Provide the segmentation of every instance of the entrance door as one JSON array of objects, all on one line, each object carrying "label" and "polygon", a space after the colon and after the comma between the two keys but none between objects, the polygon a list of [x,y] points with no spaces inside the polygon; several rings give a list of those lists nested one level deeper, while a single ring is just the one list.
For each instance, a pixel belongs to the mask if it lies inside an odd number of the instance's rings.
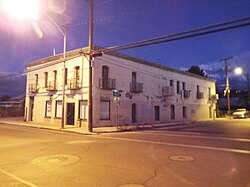
[{"label": "entrance door", "polygon": [[29,120],[27,121],[33,121],[33,116],[34,102],[34,97],[30,97],[30,105],[29,118],[28,117]]},{"label": "entrance door", "polygon": [[74,121],[75,111],[75,103],[67,103],[67,125],[74,125]]},{"label": "entrance door", "polygon": [[136,105],[134,102],[132,105],[132,123],[136,123],[137,122],[136,117],[137,116]]}]

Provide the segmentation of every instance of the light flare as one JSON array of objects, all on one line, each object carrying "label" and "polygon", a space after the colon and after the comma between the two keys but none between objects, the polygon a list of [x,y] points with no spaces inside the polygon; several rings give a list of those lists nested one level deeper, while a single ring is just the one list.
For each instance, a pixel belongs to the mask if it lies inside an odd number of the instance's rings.
[{"label": "light flare", "polygon": [[38,19],[39,9],[39,1],[37,0],[2,0],[1,2],[3,10],[9,14],[10,15],[21,20],[32,19]]}]

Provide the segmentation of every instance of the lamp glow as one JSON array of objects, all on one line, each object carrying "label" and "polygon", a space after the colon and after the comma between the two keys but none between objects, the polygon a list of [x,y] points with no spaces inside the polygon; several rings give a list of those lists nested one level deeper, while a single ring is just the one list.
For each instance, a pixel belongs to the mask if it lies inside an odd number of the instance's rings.
[{"label": "lamp glow", "polygon": [[30,19],[38,19],[39,7],[39,1],[37,0],[2,0],[2,9],[10,15],[21,20]]},{"label": "lamp glow", "polygon": [[234,69],[234,73],[237,75],[241,75],[243,72],[242,68],[240,67],[238,67]]}]

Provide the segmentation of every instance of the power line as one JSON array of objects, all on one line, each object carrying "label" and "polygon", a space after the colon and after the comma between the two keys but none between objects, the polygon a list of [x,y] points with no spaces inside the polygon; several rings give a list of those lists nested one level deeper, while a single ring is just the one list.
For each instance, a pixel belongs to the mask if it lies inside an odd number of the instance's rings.
[{"label": "power line", "polygon": [[[250,20],[250,17],[246,17],[244,18],[238,19],[220,23],[194,29],[193,29],[186,31],[162,36],[139,41],[126,44],[117,46],[109,47],[102,50],[103,49],[98,50],[101,52],[115,51],[141,47],[157,44],[174,41],[188,38],[200,36],[228,30],[235,29],[241,27],[249,26],[250,22],[234,25],[226,27],[223,27],[222,26],[243,22],[249,20]],[[210,30],[218,27],[222,27],[218,29]],[[199,31],[205,31],[203,32],[197,32]],[[180,36],[181,37],[176,37],[176,36]]]},{"label": "power line", "polygon": [[[112,51],[116,51],[129,49],[142,47],[152,45],[158,44],[175,41],[205,35],[229,30],[238,28],[248,26],[250,25],[250,22],[243,23],[240,22],[244,22],[250,20],[250,17],[244,17],[246,18],[242,18],[229,21],[223,22],[217,24],[213,24],[208,26],[201,27],[185,31],[167,35],[162,36],[148,39],[130,43],[125,44],[117,46],[110,47],[103,49],[98,49],[94,51],[97,53],[102,53],[100,52],[107,53]],[[30,70],[12,74],[7,76],[4,76],[0,77],[0,80],[17,76],[28,73],[29,72],[38,70],[43,68],[46,67],[60,63],[61,62],[60,60],[53,63],[46,64],[37,68]],[[222,26],[230,25],[235,24],[235,25],[224,27]],[[240,23],[242,24],[236,24],[234,23]],[[218,29],[213,29],[216,28],[219,27]],[[203,31],[204,32],[199,32],[199,31]]]}]

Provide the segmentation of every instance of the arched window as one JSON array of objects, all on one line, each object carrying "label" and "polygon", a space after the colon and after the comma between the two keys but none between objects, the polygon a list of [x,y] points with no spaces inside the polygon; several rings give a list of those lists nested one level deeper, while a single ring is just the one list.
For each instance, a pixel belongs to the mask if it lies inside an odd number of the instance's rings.
[{"label": "arched window", "polygon": [[108,80],[109,74],[109,67],[107,66],[102,66],[102,78],[107,78]]}]

